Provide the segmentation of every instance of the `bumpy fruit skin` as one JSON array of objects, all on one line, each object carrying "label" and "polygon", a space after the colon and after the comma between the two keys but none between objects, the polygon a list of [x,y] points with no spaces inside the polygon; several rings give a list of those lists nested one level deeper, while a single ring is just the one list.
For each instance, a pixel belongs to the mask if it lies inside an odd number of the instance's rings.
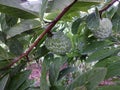
[{"label": "bumpy fruit skin", "polygon": [[109,37],[111,35],[112,31],[112,22],[107,18],[102,18],[104,19],[100,20],[100,24],[97,30],[93,30],[93,34],[96,38],[100,39],[104,39]]},{"label": "bumpy fruit skin", "polygon": [[52,52],[56,54],[64,55],[65,54],[70,51],[71,47],[71,43],[70,39],[66,36],[65,37],[64,33],[59,31],[60,32],[54,32],[52,37],[48,37],[45,42],[45,45],[47,48],[48,49]]}]

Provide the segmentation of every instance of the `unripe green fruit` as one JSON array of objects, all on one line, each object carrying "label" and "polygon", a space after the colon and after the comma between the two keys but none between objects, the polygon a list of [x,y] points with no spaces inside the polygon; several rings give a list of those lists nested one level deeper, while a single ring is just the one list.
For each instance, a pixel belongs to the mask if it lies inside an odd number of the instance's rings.
[{"label": "unripe green fruit", "polygon": [[70,39],[66,36],[65,37],[64,33],[59,31],[60,32],[54,32],[52,37],[48,37],[45,42],[45,45],[47,48],[48,49],[52,52],[56,54],[64,55],[65,54],[70,51],[71,47],[71,43]]},{"label": "unripe green fruit", "polygon": [[104,19],[100,20],[100,24],[97,30],[94,30],[92,31],[94,36],[97,38],[102,39],[108,38],[111,34],[112,32],[112,22],[107,18],[102,18]]}]

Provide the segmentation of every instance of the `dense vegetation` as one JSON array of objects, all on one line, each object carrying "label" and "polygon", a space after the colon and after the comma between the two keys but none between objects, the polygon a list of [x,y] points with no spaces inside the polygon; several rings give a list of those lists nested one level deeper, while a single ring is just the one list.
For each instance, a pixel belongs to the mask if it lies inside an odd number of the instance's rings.
[{"label": "dense vegetation", "polygon": [[28,0],[0,0],[0,54],[0,90],[120,90],[120,5],[119,0],[57,0],[36,0],[32,1]]}]

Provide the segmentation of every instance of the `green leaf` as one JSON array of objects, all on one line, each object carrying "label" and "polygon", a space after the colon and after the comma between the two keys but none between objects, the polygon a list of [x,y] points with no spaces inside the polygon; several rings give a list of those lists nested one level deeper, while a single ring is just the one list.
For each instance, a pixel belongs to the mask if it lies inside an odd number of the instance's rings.
[{"label": "green leaf", "polygon": [[18,90],[18,89],[28,78],[30,74],[30,71],[25,71],[21,72],[11,78],[11,80],[8,86],[8,89],[11,90]]},{"label": "green leaf", "polygon": [[30,87],[33,83],[33,81],[31,80],[27,80],[19,87],[20,88],[16,90],[25,90]]},{"label": "green leaf", "polygon": [[23,52],[23,46],[21,42],[19,40],[15,39],[11,39],[7,41],[7,44],[9,48],[10,52],[18,56],[19,54],[20,56]]},{"label": "green leaf", "polygon": [[0,90],[5,90],[9,77],[8,73],[7,75],[6,75],[0,79]]},{"label": "green leaf", "polygon": [[82,87],[78,87],[73,90],[86,90],[88,89],[84,86],[80,86]]},{"label": "green leaf", "polygon": [[43,47],[38,47],[34,55],[35,55],[35,58],[39,58],[47,54],[49,51],[45,46],[41,46]]},{"label": "green leaf", "polygon": [[40,80],[40,90],[49,90],[49,85],[48,84],[49,80],[45,79],[47,78],[49,69],[51,62],[52,61],[54,60],[54,55],[51,53],[50,53],[48,54],[44,57],[44,59],[42,64],[42,68]]},{"label": "green leaf", "polygon": [[120,61],[120,57],[118,56],[111,56],[110,58],[106,58],[102,60],[101,60],[95,64],[95,67],[107,67],[111,64],[115,62]]},{"label": "green leaf", "polygon": [[113,44],[111,42],[101,41],[94,41],[90,43],[83,48],[83,52],[81,53],[86,54],[92,53],[105,47],[110,46],[108,45]]},{"label": "green leaf", "polygon": [[[85,85],[88,90],[93,90],[98,86],[100,82],[104,80],[105,76],[107,73],[107,69],[105,68],[94,68],[89,74],[87,78],[87,82],[86,85]],[[98,79],[98,77],[99,77],[99,78]]]},{"label": "green leaf", "polygon": [[[64,9],[65,7],[68,6],[70,3],[72,3],[73,0],[54,0],[55,1],[49,2],[52,3],[52,7],[49,8],[48,10],[46,11],[51,12],[51,11],[61,10]],[[50,5],[50,4],[49,5]],[[49,10],[49,11],[48,10]]]},{"label": "green leaf", "polygon": [[14,58],[12,57],[14,56],[10,53],[6,51],[8,50],[6,50],[0,46],[0,60],[6,60]]},{"label": "green leaf", "polygon": [[87,89],[88,90],[94,90],[103,79],[104,81],[104,78],[106,74],[107,71],[106,68],[94,68],[94,69],[90,71],[78,76],[73,82],[74,83],[72,83],[65,89],[68,90],[73,90],[77,87],[83,86],[84,85]]},{"label": "green leaf", "polygon": [[120,60],[115,62],[114,62],[107,67],[107,71],[108,69],[107,73],[106,78],[114,77],[115,76],[119,76],[120,74],[120,67],[119,69],[120,64]]},{"label": "green leaf", "polygon": [[77,0],[80,1],[89,2],[93,2],[104,3],[104,0]]},{"label": "green leaf", "polygon": [[6,34],[0,31],[0,42],[1,40],[4,44],[6,40]]},{"label": "green leaf", "polygon": [[96,30],[99,26],[100,20],[99,22],[100,19],[98,9],[95,10],[97,11],[93,13],[88,16],[86,20],[87,26],[90,30]]},{"label": "green leaf", "polygon": [[47,62],[44,58],[44,60],[42,64],[42,68],[40,80],[40,90],[49,90],[49,88],[47,78],[48,66],[46,63]]},{"label": "green leaf", "polygon": [[118,5],[117,13],[120,17],[120,2]]},{"label": "green leaf", "polygon": [[119,50],[115,48],[104,48],[106,49],[102,49],[100,50],[95,52],[88,56],[87,60],[85,61],[90,62],[101,60],[108,57],[113,54],[117,51]]},{"label": "green leaf", "polygon": [[95,90],[120,90],[120,86],[101,86],[103,87],[99,87]]},{"label": "green leaf", "polygon": [[7,60],[3,60],[1,61],[0,62],[0,69],[1,69],[7,66],[12,62]]},{"label": "green leaf", "polygon": [[49,73],[49,79],[51,86],[55,86],[57,82],[56,82],[59,74],[60,68],[60,67],[63,63],[62,64],[63,60],[62,62],[60,58],[55,58],[53,62],[50,66]]},{"label": "green leaf", "polygon": [[97,2],[90,2],[78,1],[78,2],[74,4],[68,12],[69,13],[77,11],[83,11],[88,12],[86,11],[92,7],[90,6],[94,6],[100,4]]},{"label": "green leaf", "polygon": [[18,75],[20,71],[25,68],[26,64],[26,61],[21,61],[20,63],[13,68],[12,69],[10,73],[11,77],[16,75],[17,73]]},{"label": "green leaf", "polygon": [[39,15],[29,10],[24,9],[20,4],[23,3],[19,0],[9,0],[3,1],[5,0],[0,0],[0,12],[1,12],[12,15],[12,16],[16,16],[17,17],[26,19],[33,18],[37,17]]},{"label": "green leaf", "polygon": [[6,24],[10,27],[11,27],[17,23],[18,19],[18,18],[15,17],[10,15],[5,15]]},{"label": "green leaf", "polygon": [[119,27],[120,29],[120,15],[119,15],[116,13],[115,13],[112,19],[113,29],[115,33],[120,33]]},{"label": "green leaf", "polygon": [[47,8],[48,0],[41,0],[42,4],[40,10],[40,14],[39,12],[40,16],[41,22],[43,20],[44,14],[45,13]]},{"label": "green leaf", "polygon": [[68,67],[60,71],[59,75],[57,80],[59,80],[66,75],[71,72],[75,71],[77,68],[73,67]]},{"label": "green leaf", "polygon": [[108,18],[112,18],[117,11],[117,7],[112,7],[109,11],[105,12],[106,17]]},{"label": "green leaf", "polygon": [[5,14],[2,13],[0,16],[0,19],[1,29],[3,32],[11,28],[7,25],[6,18]]},{"label": "green leaf", "polygon": [[54,86],[50,87],[50,90],[65,90],[65,87],[61,86]]},{"label": "green leaf", "polygon": [[[100,3],[96,2],[89,2],[79,1],[73,5],[68,12],[69,13],[79,11],[87,11],[92,5],[96,5]],[[49,12],[62,10],[63,9],[71,3],[74,1],[72,0],[55,0],[51,2],[49,2],[53,4],[52,5],[47,11]],[[51,4],[50,4],[50,5],[51,5]]]},{"label": "green leaf", "polygon": [[36,20],[25,20],[17,24],[11,28],[10,29],[7,33],[7,38],[10,38],[20,34],[24,32],[29,31],[33,29],[35,29],[39,27],[40,27],[40,22]]},{"label": "green leaf", "polygon": [[[60,19],[63,21],[72,21],[74,19],[71,17],[78,16],[79,18],[79,12],[70,12],[72,13],[67,13]],[[48,13],[45,18],[49,20],[54,20],[56,16],[57,17],[60,13],[60,10],[50,13]]]},{"label": "green leaf", "polygon": [[83,19],[79,18],[73,22],[72,27],[72,32],[73,34],[77,34],[78,30],[79,27],[82,21],[82,20]]},{"label": "green leaf", "polygon": [[44,63],[46,64],[46,68],[49,69],[51,62],[53,62],[54,58],[54,54],[50,53],[48,53],[48,54],[44,56]]},{"label": "green leaf", "polygon": [[[70,8],[70,9],[63,17],[61,20],[65,21],[66,20],[67,21],[72,20],[72,17],[77,16],[79,17],[79,11],[85,11],[85,12],[93,5],[97,5],[100,3],[92,2],[88,2],[80,1],[76,3]],[[51,13],[46,16],[46,18],[50,20],[54,20],[55,17],[59,14],[62,9],[63,9],[72,2],[74,1],[72,0],[56,0],[49,2],[51,3],[50,6],[47,7],[49,7],[47,11],[47,12]],[[49,6],[49,3],[48,4]]]},{"label": "green leaf", "polygon": [[40,90],[40,88],[38,87],[31,87],[27,89],[24,90]]}]

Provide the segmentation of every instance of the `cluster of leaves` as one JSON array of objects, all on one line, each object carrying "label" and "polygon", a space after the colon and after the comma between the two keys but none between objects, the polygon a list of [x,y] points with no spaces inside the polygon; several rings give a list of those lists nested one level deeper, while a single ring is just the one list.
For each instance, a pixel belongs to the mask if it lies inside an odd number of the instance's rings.
[{"label": "cluster of leaves", "polygon": [[[118,54],[120,51],[120,3],[116,6],[109,7],[109,10],[104,12],[101,17],[107,17],[112,21],[113,27],[112,35],[108,39],[100,40],[95,37],[91,31],[91,27],[96,31],[99,26],[100,14],[97,8],[101,8],[102,4],[93,0],[78,0],[62,18],[51,31],[58,32],[56,31],[62,30],[70,39],[72,43],[72,47],[70,52],[65,55],[58,55],[51,52],[45,47],[44,42],[47,36],[42,37],[41,41],[39,41],[38,45],[30,52],[28,56],[21,59],[15,64],[11,68],[11,63],[14,62],[15,58],[23,54],[44,30],[46,26],[50,21],[54,20],[57,15],[68,5],[74,1],[72,0],[39,0],[43,3],[39,3],[39,9],[37,8],[39,12],[34,11],[34,9],[28,8],[23,7],[24,3],[28,3],[30,6],[32,3],[22,0],[0,0],[0,23],[1,27],[0,32],[0,90],[120,90],[120,85],[110,86],[99,86],[100,82],[104,80],[112,77],[116,77],[120,75],[120,55]],[[30,70],[26,70],[27,65],[28,61],[33,62],[42,62],[42,68],[40,82],[40,87],[33,87],[33,81],[28,79],[30,74]],[[80,66],[84,61],[85,65],[92,65],[88,68],[84,68],[83,72],[80,72],[81,67]],[[72,73],[72,82],[68,83],[69,80],[66,81],[66,76]],[[106,6],[112,0],[106,0],[105,5]],[[67,63],[66,67],[61,69],[65,63]],[[95,11],[91,13],[88,13],[93,10],[91,9],[95,9]]]}]

